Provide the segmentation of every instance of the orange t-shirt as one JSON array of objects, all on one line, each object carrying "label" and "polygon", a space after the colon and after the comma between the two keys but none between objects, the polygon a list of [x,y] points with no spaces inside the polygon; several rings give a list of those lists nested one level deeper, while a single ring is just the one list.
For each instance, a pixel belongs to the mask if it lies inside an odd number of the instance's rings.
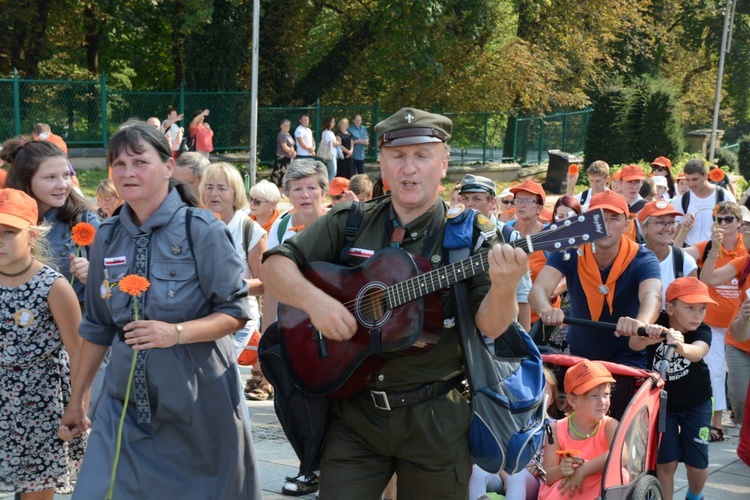
[{"label": "orange t-shirt", "polygon": [[[742,341],[736,340],[731,333],[727,333],[725,340],[726,344],[730,345],[740,350],[750,354],[750,334],[746,333],[746,340]],[[750,277],[747,277],[740,287],[740,305],[738,305],[731,316],[731,321],[733,321],[739,311],[743,299],[747,297],[747,290],[750,289]],[[736,269],[735,279],[738,279],[750,256],[747,254],[743,256],[732,260],[731,264]]]},{"label": "orange t-shirt", "polygon": [[[738,308],[742,301],[741,292],[739,287],[737,278],[736,277],[728,283],[721,285],[708,287],[710,296],[718,304],[708,304],[707,311],[704,321],[707,325],[724,328],[728,328],[731,323],[732,318],[730,312]],[[738,258],[748,254],[747,250],[741,237],[740,236],[736,249],[732,251],[726,250],[722,245],[721,250],[721,256],[717,258],[715,268],[718,269]],[[702,268],[703,264],[703,256],[708,240],[694,244],[700,254],[697,260],[698,266]]]},{"label": "orange t-shirt", "polygon": [[[532,285],[535,281],[537,276],[546,263],[547,257],[543,250],[539,250],[530,254],[528,258],[528,263],[531,274]],[[533,324],[539,319],[539,316],[532,308],[530,316],[530,323]],[[559,296],[550,302],[553,308],[560,308],[561,300]]]},{"label": "orange t-shirt", "polygon": [[65,142],[61,136],[51,133],[45,140],[55,145],[60,149],[66,154],[68,154],[68,148]]}]

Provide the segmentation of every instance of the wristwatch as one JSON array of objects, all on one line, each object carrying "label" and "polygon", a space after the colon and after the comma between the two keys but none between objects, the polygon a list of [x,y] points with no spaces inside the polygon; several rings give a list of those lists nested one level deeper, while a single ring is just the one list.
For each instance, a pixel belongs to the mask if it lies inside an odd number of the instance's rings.
[{"label": "wristwatch", "polygon": [[182,343],[182,338],[184,329],[182,325],[180,324],[175,324],[175,329],[177,333],[177,341],[176,345],[178,345]]}]

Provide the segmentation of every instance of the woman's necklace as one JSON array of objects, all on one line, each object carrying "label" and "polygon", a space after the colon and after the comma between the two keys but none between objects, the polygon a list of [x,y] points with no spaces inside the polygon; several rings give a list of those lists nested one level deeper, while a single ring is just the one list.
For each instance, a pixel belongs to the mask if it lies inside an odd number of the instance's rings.
[{"label": "woman's necklace", "polygon": [[30,270],[35,260],[32,256],[30,263],[21,271],[16,273],[5,273],[1,271],[0,270],[0,275],[11,278],[18,277],[23,275]]},{"label": "woman's necklace", "polygon": [[587,439],[595,435],[598,431],[600,427],[601,420],[597,421],[595,428],[591,434],[585,434],[578,431],[573,424],[573,417],[576,413],[574,411],[570,416],[568,420],[569,427],[574,434],[579,437],[583,439]]}]

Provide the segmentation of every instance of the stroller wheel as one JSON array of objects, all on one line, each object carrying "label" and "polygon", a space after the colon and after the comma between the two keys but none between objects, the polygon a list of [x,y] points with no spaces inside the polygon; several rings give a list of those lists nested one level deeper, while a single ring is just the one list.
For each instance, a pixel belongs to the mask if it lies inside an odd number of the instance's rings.
[{"label": "stroller wheel", "polygon": [[629,500],[664,500],[663,492],[660,484],[656,477],[649,475],[644,475],[636,481],[635,486],[628,497]]}]

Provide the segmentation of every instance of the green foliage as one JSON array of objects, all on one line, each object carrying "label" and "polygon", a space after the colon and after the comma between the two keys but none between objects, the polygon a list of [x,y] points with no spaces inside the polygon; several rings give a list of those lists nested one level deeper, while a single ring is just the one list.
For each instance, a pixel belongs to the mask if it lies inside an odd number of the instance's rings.
[{"label": "green foliage", "polygon": [[731,172],[738,172],[738,154],[732,151],[722,148],[716,149],[715,163],[720,167],[726,167],[725,169]]},{"label": "green foliage", "polygon": [[750,180],[750,134],[741,138],[739,142],[738,162],[738,166],[740,174],[746,179]]},{"label": "green foliage", "polygon": [[629,97],[626,87],[613,85],[602,88],[594,99],[594,110],[589,120],[587,137],[584,154],[587,165],[597,160],[602,160],[611,165],[626,163],[631,159],[629,146],[630,142],[628,123]]}]

